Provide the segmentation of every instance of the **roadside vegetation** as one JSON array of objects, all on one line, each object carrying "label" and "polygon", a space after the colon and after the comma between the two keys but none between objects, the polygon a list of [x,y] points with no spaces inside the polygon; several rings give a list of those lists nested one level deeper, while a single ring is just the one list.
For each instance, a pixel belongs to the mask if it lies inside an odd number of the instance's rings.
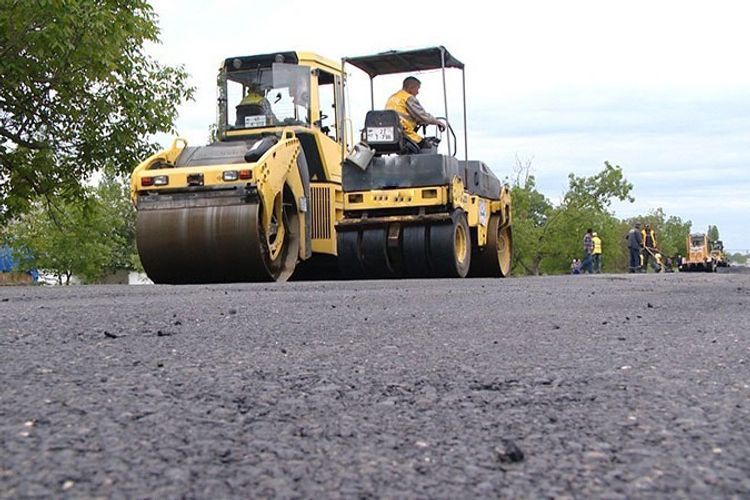
[{"label": "roadside vegetation", "polygon": [[[611,205],[616,200],[633,203],[634,186],[626,180],[622,167],[605,162],[601,171],[589,177],[579,177],[572,173],[568,177],[569,185],[560,202],[556,204],[537,190],[530,160],[517,160],[512,185],[513,215],[514,261],[513,274],[521,275],[563,274],[569,272],[572,258],[582,258],[582,239],[587,229],[592,228],[603,241],[602,259],[604,272],[624,272],[627,268],[627,253],[625,236],[635,221],[649,223],[656,233],[660,251],[666,256],[684,255],[686,238],[691,231],[691,222],[674,215],[667,215],[662,208],[656,208],[643,215],[627,219],[618,219],[611,210]],[[718,240],[718,229],[714,225],[715,232]]]},{"label": "roadside vegetation", "polygon": [[[0,13],[0,245],[12,247],[22,269],[38,268],[54,275],[59,283],[68,283],[73,275],[85,282],[95,282],[116,270],[138,270],[140,266],[135,246],[134,211],[129,200],[128,175],[136,164],[158,148],[153,136],[158,133],[172,133],[178,107],[192,98],[193,91],[183,67],[162,65],[146,54],[147,44],[160,42],[156,16],[147,0],[72,0],[65,2],[37,0],[30,2],[6,2]],[[603,241],[604,272],[618,272],[626,270],[625,235],[634,220],[617,219],[610,207],[614,201],[633,201],[634,186],[627,181],[622,167],[605,162],[601,171],[586,178],[570,173],[568,189],[558,204],[538,191],[531,161],[518,161],[512,178],[514,275],[567,274],[572,258],[580,257],[582,236],[587,228],[593,228]],[[681,254],[692,223],[658,208],[635,219],[652,224],[664,255]],[[747,256],[736,254],[729,257],[736,263],[747,262]],[[710,237],[718,240],[718,228],[712,227]]]},{"label": "roadside vegetation", "polygon": [[184,68],[162,65],[146,54],[146,45],[160,42],[156,16],[148,0],[74,0],[66,1],[38,0],[26,2],[5,2],[0,12],[0,211],[1,243],[14,248],[16,257],[22,256],[21,266],[40,268],[55,274],[64,283],[74,274],[85,281],[94,281],[112,269],[136,269],[132,209],[128,202],[125,180],[136,163],[157,149],[154,133],[172,133],[178,106],[193,97]]}]

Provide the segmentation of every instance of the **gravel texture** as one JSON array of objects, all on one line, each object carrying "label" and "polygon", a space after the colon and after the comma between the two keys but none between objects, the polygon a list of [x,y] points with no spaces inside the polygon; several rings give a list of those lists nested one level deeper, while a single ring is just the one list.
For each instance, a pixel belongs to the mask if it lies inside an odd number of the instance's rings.
[{"label": "gravel texture", "polygon": [[376,281],[180,286],[1,287],[0,297],[0,498],[37,497],[177,498],[274,497],[336,498],[341,497],[437,498],[482,497],[713,498],[750,496],[750,273],[682,274],[569,276],[497,280]]}]

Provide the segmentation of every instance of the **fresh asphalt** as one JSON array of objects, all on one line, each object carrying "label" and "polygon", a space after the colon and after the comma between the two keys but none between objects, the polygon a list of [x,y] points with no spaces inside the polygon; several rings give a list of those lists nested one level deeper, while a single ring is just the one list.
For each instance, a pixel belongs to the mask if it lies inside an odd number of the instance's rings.
[{"label": "fresh asphalt", "polygon": [[200,286],[0,287],[0,498],[259,498],[358,498],[593,497],[602,498],[749,497],[750,487],[750,273],[689,274],[570,276],[485,280],[321,282]]}]

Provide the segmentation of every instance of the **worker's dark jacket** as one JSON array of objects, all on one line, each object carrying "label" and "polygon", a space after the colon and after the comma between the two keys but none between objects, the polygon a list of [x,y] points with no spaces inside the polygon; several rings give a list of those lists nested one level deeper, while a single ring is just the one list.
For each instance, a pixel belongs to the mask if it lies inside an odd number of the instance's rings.
[{"label": "worker's dark jacket", "polygon": [[633,229],[631,229],[628,234],[628,247],[633,250],[640,250],[642,246],[643,242],[642,236],[640,231]]}]

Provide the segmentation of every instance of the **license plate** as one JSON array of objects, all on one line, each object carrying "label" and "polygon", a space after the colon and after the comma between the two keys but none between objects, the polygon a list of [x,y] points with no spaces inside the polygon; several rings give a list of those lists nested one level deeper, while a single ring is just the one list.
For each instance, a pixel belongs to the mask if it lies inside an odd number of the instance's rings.
[{"label": "license plate", "polygon": [[267,122],[267,117],[262,115],[255,115],[251,116],[245,116],[245,127],[261,127],[266,126]]},{"label": "license plate", "polygon": [[394,142],[394,127],[368,127],[366,134],[367,138],[367,142]]}]

